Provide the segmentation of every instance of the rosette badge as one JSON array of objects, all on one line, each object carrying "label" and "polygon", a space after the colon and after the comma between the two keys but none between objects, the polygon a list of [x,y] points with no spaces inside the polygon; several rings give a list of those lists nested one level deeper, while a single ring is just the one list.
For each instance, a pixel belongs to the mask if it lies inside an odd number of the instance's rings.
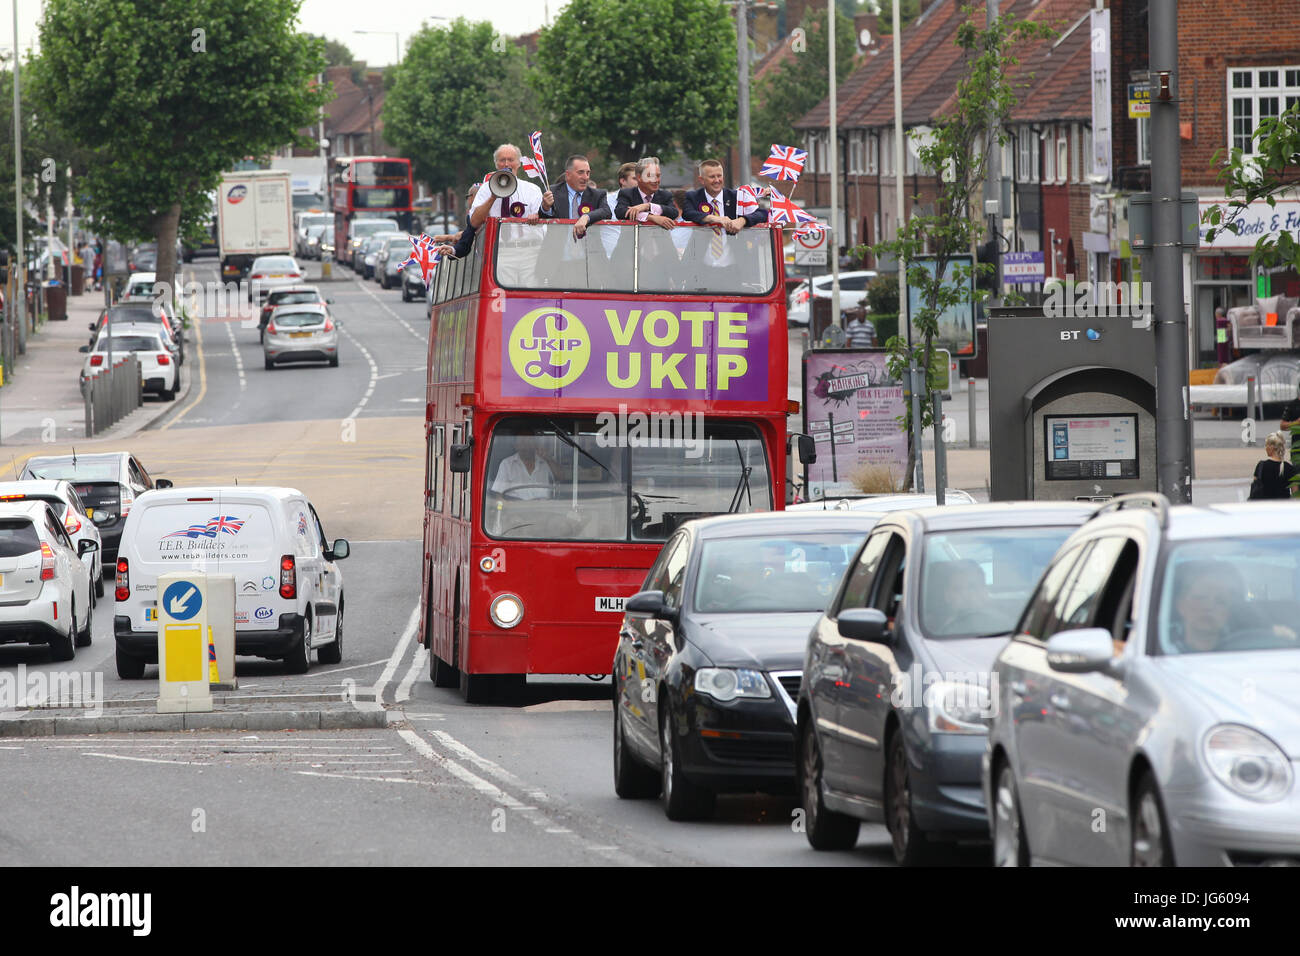
[{"label": "rosette badge", "polygon": [[510,216],[516,218],[524,216],[525,207],[524,203],[520,201],[515,201],[510,204],[509,209]]},{"label": "rosette badge", "polygon": [[700,206],[700,210],[702,214],[708,215],[713,213],[713,209],[710,203],[704,202]]},{"label": "rosette badge", "polygon": [[586,215],[592,211],[592,207],[588,204],[584,203],[579,206],[578,211],[580,215]]}]

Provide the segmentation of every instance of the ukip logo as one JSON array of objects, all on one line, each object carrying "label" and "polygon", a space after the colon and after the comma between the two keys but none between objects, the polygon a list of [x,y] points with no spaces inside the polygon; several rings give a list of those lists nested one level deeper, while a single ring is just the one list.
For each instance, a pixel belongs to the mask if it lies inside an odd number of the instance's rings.
[{"label": "ukip logo", "polygon": [[544,307],[529,312],[519,319],[510,332],[508,343],[509,358],[516,374],[525,382],[540,389],[552,390],[562,388],[576,381],[586,369],[591,355],[590,337],[582,322],[568,310]]}]

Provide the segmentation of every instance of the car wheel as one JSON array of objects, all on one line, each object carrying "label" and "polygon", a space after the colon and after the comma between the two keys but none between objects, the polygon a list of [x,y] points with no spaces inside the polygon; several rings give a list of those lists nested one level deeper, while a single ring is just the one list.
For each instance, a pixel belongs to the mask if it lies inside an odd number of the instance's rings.
[{"label": "car wheel", "polygon": [[1135,793],[1131,815],[1131,865],[1137,867],[1169,867],[1175,865],[1168,827],[1162,804],[1155,781],[1150,772],[1145,772],[1139,781]]},{"label": "car wheel", "polygon": [[329,367],[339,367],[339,360],[337,354],[329,359]]},{"label": "car wheel", "polygon": [[95,593],[97,598],[103,598],[105,593],[105,587],[102,572],[102,568],[95,584]]},{"label": "car wheel", "polygon": [[90,646],[92,642],[93,614],[95,603],[93,595],[93,589],[88,589],[87,596],[89,609],[86,616],[85,626],[81,631],[77,632],[75,643],[75,647],[85,647]]},{"label": "car wheel", "polygon": [[335,637],[333,642],[317,649],[317,661],[322,664],[337,664],[341,662],[342,658],[343,617],[344,605],[340,599],[336,616]]},{"label": "car wheel", "polygon": [[617,698],[617,683],[615,689],[613,741],[614,786],[616,794],[622,799],[641,799],[656,797],[660,791],[660,777],[653,769],[637,761],[628,749],[623,731],[621,710]]},{"label": "car wheel", "polygon": [[275,363],[272,359],[268,357],[264,357],[264,361],[265,369],[269,370],[274,369]]},{"label": "car wheel", "polygon": [[897,863],[904,866],[914,866],[928,862],[930,848],[925,835],[916,822],[912,804],[909,766],[902,732],[900,728],[891,736],[885,768],[884,793],[884,812],[886,825],[891,837],[893,853]]},{"label": "car wheel", "polygon": [[994,794],[993,833],[993,845],[994,865],[1001,867],[1030,866],[1030,858],[1013,771],[1009,762],[1003,762],[997,776]]},{"label": "car wheel", "polygon": [[412,300],[407,289],[403,281],[402,294],[402,300],[404,304]]},{"label": "car wheel", "polygon": [[661,762],[660,799],[666,815],[670,820],[681,821],[700,819],[711,815],[714,807],[715,793],[692,782],[681,773],[680,759],[673,727],[674,721],[670,703],[661,696],[660,711]]},{"label": "car wheel", "polygon": [[822,761],[814,726],[811,719],[805,723],[800,738],[799,761],[799,785],[804,813],[805,834],[810,845],[816,850],[845,850],[855,847],[861,826],[857,819],[825,808],[821,795]]},{"label": "car wheel", "polygon": [[71,609],[68,635],[62,635],[51,639],[49,646],[52,660],[57,661],[65,661],[72,660],[75,654],[75,644],[78,633],[76,618],[75,598],[71,603]]},{"label": "car wheel", "polygon": [[311,616],[304,617],[301,626],[302,632],[300,639],[284,659],[290,674],[302,674],[307,673],[310,667],[311,648],[309,644],[312,621]]},{"label": "car wheel", "polygon": [[178,392],[178,385],[169,389],[165,389],[162,393],[162,398],[166,401],[173,401],[176,399]]}]

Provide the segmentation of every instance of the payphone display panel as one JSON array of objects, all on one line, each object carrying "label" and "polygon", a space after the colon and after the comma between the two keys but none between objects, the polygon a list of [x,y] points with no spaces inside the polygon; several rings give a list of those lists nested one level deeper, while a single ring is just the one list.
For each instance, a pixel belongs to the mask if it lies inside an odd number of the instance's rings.
[{"label": "payphone display panel", "polygon": [[1139,477],[1137,415],[1133,414],[1044,415],[1044,478],[1049,481],[1089,479],[1135,479]]}]

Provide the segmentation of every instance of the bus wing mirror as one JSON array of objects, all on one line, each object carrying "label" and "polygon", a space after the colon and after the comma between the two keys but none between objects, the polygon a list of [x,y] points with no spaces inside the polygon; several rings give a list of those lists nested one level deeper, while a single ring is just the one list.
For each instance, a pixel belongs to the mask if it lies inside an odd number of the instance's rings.
[{"label": "bus wing mirror", "polygon": [[815,445],[815,441],[811,436],[804,434],[795,434],[790,437],[797,442],[797,450],[799,462],[803,465],[807,465],[815,463],[817,459],[817,455]]},{"label": "bus wing mirror", "polygon": [[471,443],[451,444],[449,455],[449,465],[452,473],[468,473],[472,465]]}]

